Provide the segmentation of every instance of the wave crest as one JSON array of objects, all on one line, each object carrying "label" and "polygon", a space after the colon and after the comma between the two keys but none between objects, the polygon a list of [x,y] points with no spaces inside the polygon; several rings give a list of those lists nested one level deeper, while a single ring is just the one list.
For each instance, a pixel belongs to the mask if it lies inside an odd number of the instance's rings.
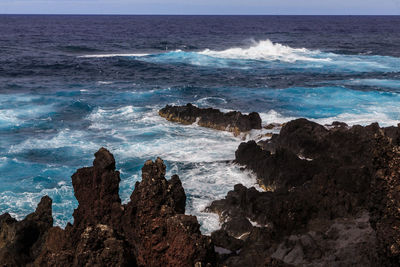
[{"label": "wave crest", "polygon": [[320,56],[321,52],[317,50],[313,51],[305,48],[293,48],[278,43],[274,43],[269,39],[257,42],[254,42],[254,45],[248,48],[230,48],[226,50],[220,51],[215,51],[208,49],[198,53],[201,54],[219,58],[238,59],[263,60],[277,60],[286,62],[305,61],[330,61],[331,59],[327,57],[323,58],[317,58]]},{"label": "wave crest", "polygon": [[191,51],[193,52],[188,52],[180,50],[171,51],[153,54],[143,53],[134,53],[118,54],[114,53],[108,54],[100,54],[79,56],[82,58],[96,58],[119,57],[134,57],[138,58],[151,56],[166,55],[173,55],[177,53],[189,53],[185,56],[189,56],[194,54],[208,56],[216,58],[225,59],[257,60],[263,60],[270,61],[277,60],[285,62],[308,61],[331,61],[331,59],[317,50],[313,51],[305,48],[294,48],[278,43],[273,43],[270,39],[254,42],[253,45],[247,48],[235,47],[220,51],[206,49],[199,52]]}]

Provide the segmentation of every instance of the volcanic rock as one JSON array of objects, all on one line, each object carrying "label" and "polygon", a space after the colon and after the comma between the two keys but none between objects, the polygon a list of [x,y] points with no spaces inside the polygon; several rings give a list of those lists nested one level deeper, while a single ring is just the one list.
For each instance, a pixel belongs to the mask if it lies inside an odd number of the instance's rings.
[{"label": "volcanic rock", "polygon": [[[376,123],[365,127],[357,126],[349,127],[342,123],[335,123],[327,127],[300,118],[284,125],[279,135],[274,135],[269,141],[257,144],[253,141],[241,144],[236,152],[236,162],[255,173],[264,192],[238,184],[227,195],[225,199],[214,201],[207,210],[218,213],[226,233],[233,237],[240,235],[244,242],[239,254],[223,258],[223,264],[230,266],[250,265],[255,266],[264,266],[263,259],[270,263],[275,260],[281,263],[297,266],[400,266],[400,163],[399,132],[398,127],[381,128]],[[250,229],[240,228],[242,220],[250,220],[254,226]],[[228,246],[220,242],[221,247]],[[236,229],[243,229],[239,234]]]},{"label": "volcanic rock", "polygon": [[172,106],[168,105],[159,111],[159,115],[170,121],[185,124],[192,124],[196,122],[199,126],[211,128],[219,130],[233,132],[235,136],[239,135],[240,133],[249,131],[253,129],[261,129],[261,119],[258,113],[253,112],[248,115],[244,115],[240,112],[235,111],[224,113],[217,109],[209,108],[199,108],[189,103],[185,106]]},{"label": "volcanic rock", "polygon": [[43,244],[47,231],[53,226],[52,209],[52,200],[47,196],[43,196],[35,211],[27,216],[21,221],[17,221],[14,219],[7,213],[0,216],[0,263],[4,266],[23,266],[32,263],[33,261],[38,255]]},{"label": "volcanic rock", "polygon": [[74,212],[74,229],[83,228],[87,225],[105,224],[103,225],[117,224],[123,212],[119,195],[119,185],[120,179],[119,172],[115,170],[115,161],[113,156],[109,151],[102,147],[98,152],[95,153],[95,159],[93,162],[93,166],[79,169],[76,173],[72,175],[72,184],[74,188],[74,194],[79,203],[78,207]]},{"label": "volcanic rock", "polygon": [[169,181],[165,179],[166,166],[159,157],[155,162],[147,161],[142,169],[142,181],[136,184],[129,203],[122,205],[118,194],[120,177],[119,172],[115,170],[115,161],[113,155],[102,147],[95,155],[93,166],[79,169],[72,177],[72,182],[79,205],[74,212],[74,223],[67,225],[65,229],[58,227],[52,227],[51,199],[47,197],[43,198],[35,212],[18,222],[6,214],[0,216],[0,262],[6,266],[23,266],[27,265],[40,266],[210,266],[215,265],[216,258],[213,244],[210,237],[201,235],[200,226],[195,216],[184,215],[186,196],[178,175],[174,175]]},{"label": "volcanic rock", "polygon": [[214,254],[213,246],[210,238],[201,235],[200,227],[195,216],[184,215],[186,198],[182,185],[177,175],[172,176],[171,180],[167,181],[164,176],[166,168],[162,160],[158,157],[155,162],[147,161],[142,169],[142,181],[136,183],[135,188],[130,198],[131,200],[125,207],[125,215],[123,219],[123,228],[129,243],[135,244],[138,264],[142,266],[193,266],[197,263],[206,265],[205,264],[213,260]]}]

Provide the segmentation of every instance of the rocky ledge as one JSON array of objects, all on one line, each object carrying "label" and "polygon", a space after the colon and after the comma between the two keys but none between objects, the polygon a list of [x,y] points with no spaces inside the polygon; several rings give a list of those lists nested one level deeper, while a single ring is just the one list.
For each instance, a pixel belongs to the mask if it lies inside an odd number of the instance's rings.
[{"label": "rocky ledge", "polygon": [[218,130],[233,132],[236,137],[243,132],[247,132],[253,129],[261,129],[261,119],[258,113],[253,112],[248,115],[244,115],[240,112],[235,111],[224,113],[217,109],[209,108],[199,108],[189,103],[185,106],[172,106],[168,105],[160,110],[159,111],[159,115],[170,121],[188,125],[197,122],[199,126],[211,128]]},{"label": "rocky ledge", "polygon": [[8,214],[0,215],[0,266],[195,266],[199,267],[215,265],[216,258],[213,245],[209,237],[201,235],[199,225],[195,216],[184,215],[186,196],[179,177],[175,175],[169,180],[164,179],[166,168],[162,160],[158,158],[155,162],[147,161],[142,169],[142,181],[136,184],[129,203],[122,205],[118,194],[120,178],[119,172],[115,170],[115,163],[113,155],[103,147],[96,154],[92,167],[79,169],[72,177],[72,182],[79,205],[73,214],[74,223],[67,225],[65,229],[53,226],[51,198],[43,197],[34,213],[30,214],[23,221],[17,221]]},{"label": "rocky ledge", "polygon": [[214,201],[208,209],[219,214],[223,223],[220,231],[212,235],[214,243],[228,251],[221,263],[228,266],[262,266],[266,265],[293,266],[400,266],[400,131],[398,127],[381,128],[376,123],[365,127],[359,126],[349,127],[341,122],[328,126],[323,126],[304,119],[299,119],[287,123],[282,129],[279,135],[275,135],[268,141],[257,143],[253,141],[241,144],[236,152],[236,161],[255,173],[263,190],[236,185],[223,200]]}]

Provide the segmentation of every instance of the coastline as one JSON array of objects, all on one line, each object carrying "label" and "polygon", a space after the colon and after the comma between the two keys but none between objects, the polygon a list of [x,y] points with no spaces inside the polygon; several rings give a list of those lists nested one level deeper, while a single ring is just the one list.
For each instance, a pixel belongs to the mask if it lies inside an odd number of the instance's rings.
[{"label": "coastline", "polygon": [[[179,177],[175,174],[170,181],[165,180],[165,166],[161,159],[146,162],[142,170],[142,181],[136,183],[130,202],[121,206],[121,201],[118,195],[119,172],[115,170],[115,161],[111,153],[102,148],[95,155],[94,167],[79,169],[72,179],[79,205],[74,214],[74,225],[69,224],[64,230],[52,226],[51,209],[51,199],[44,197],[35,212],[18,223],[7,214],[0,216],[2,238],[0,256],[14,264],[20,263],[38,265],[50,262],[57,264],[77,264],[85,262],[112,262],[118,265],[158,266],[162,261],[165,265],[184,266],[287,266],[308,265],[312,266],[337,264],[344,265],[358,264],[388,266],[394,266],[400,259],[400,232],[394,229],[400,225],[398,210],[400,206],[397,196],[400,185],[399,169],[400,157],[400,129],[396,127],[380,128],[377,123],[366,126],[350,126],[337,122],[327,127],[304,119],[297,119],[284,124],[279,134],[274,134],[271,139],[258,142],[250,141],[242,143],[237,149],[235,162],[254,172],[261,186],[266,190],[261,192],[239,184],[222,199],[213,202],[206,210],[220,215],[221,229],[214,232],[208,237],[201,234],[196,217],[184,214],[186,197]],[[26,229],[37,229],[39,234],[33,242],[26,243]],[[104,249],[110,249],[109,240],[119,240],[110,248],[118,254],[104,254]],[[17,257],[21,241],[25,244],[25,257]],[[185,232],[169,226],[188,223]],[[179,259],[168,257],[172,251],[181,251]],[[91,252],[89,258],[79,258],[84,251]],[[55,245],[54,241],[61,239],[64,245]],[[93,250],[93,244],[102,244],[99,249]],[[13,240],[10,233],[21,237]],[[147,243],[143,240],[159,240]],[[75,248],[70,244],[80,244]],[[179,220],[173,223],[169,219]]]}]

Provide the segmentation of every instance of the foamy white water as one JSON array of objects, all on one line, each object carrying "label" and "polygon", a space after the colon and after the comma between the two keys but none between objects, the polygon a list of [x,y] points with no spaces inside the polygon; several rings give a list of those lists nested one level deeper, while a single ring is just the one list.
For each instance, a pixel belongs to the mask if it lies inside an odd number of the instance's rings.
[{"label": "foamy white water", "polygon": [[198,53],[201,54],[219,58],[238,59],[265,60],[278,60],[286,62],[305,61],[319,61],[324,62],[332,60],[329,58],[315,58],[321,52],[309,50],[305,48],[293,48],[278,43],[274,43],[268,39],[258,42],[254,42],[253,45],[247,48],[232,48],[220,51],[216,51],[208,49]]}]

